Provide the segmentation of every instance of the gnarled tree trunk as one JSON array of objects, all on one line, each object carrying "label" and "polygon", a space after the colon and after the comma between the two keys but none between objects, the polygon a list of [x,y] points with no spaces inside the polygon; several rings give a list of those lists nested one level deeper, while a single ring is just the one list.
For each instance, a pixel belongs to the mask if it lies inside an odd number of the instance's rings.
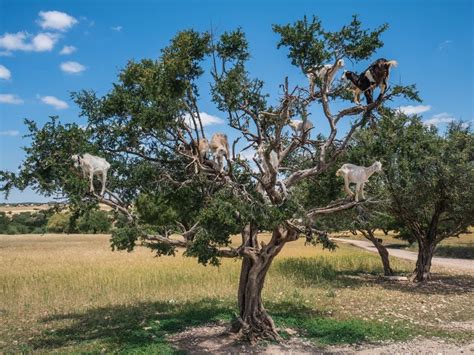
[{"label": "gnarled tree trunk", "polygon": [[432,259],[436,247],[436,243],[428,241],[422,239],[418,239],[418,256],[415,269],[412,275],[411,280],[415,282],[425,282],[431,279],[431,275],[430,271]]},{"label": "gnarled tree trunk", "polygon": [[363,230],[362,232],[365,238],[369,240],[373,243],[377,250],[381,258],[384,270],[384,275],[387,276],[392,276],[394,273],[390,266],[389,255],[388,251],[387,250],[377,239],[374,234],[372,230]]},{"label": "gnarled tree trunk", "polygon": [[262,291],[267,273],[274,258],[281,250],[287,241],[295,240],[298,236],[296,232],[281,226],[274,229],[271,240],[268,245],[262,242],[260,246],[258,245],[257,234],[258,230],[256,226],[252,225],[247,225],[242,233],[242,236],[244,241],[241,253],[243,257],[238,294],[239,315],[234,325],[234,331],[240,332],[245,337],[252,342],[260,338],[267,338],[278,339],[279,337],[274,322],[263,306],[262,297]]}]

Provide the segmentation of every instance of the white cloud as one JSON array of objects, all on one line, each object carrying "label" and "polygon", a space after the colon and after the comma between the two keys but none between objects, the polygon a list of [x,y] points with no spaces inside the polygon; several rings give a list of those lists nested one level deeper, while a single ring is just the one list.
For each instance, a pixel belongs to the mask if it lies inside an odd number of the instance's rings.
[{"label": "white cloud", "polygon": [[[216,116],[211,115],[205,112],[200,112],[201,121],[203,126],[208,126],[216,124],[223,124],[224,122],[222,119]],[[191,118],[189,114],[185,114],[185,120],[186,124],[192,127],[193,125]]]},{"label": "white cloud", "polygon": [[441,124],[444,124],[452,122],[457,120],[452,116],[452,115],[446,112],[442,112],[444,113],[437,114],[435,115],[431,118],[427,120],[423,121],[423,124],[428,126],[429,125],[437,126]]},{"label": "white cloud", "polygon": [[74,74],[78,74],[87,69],[86,68],[84,65],[83,65],[77,62],[71,61],[67,61],[69,62],[64,62],[60,64],[60,67],[62,71],[67,73]]},{"label": "white cloud", "polygon": [[23,100],[16,95],[10,94],[0,94],[0,103],[11,104],[23,104],[24,102]]},{"label": "white cloud", "polygon": [[251,148],[249,148],[245,150],[239,153],[238,153],[242,159],[248,160],[249,161],[253,161],[253,159],[256,155],[256,153],[255,149]]},{"label": "white cloud", "polygon": [[19,131],[15,130],[8,130],[6,131],[0,131],[0,136],[15,136],[19,135]]},{"label": "white cloud", "polygon": [[114,31],[119,32],[121,31],[123,27],[121,26],[116,26],[109,28]]},{"label": "white cloud", "polygon": [[55,11],[40,11],[39,14],[40,18],[38,22],[41,28],[45,29],[49,29],[62,31],[66,31],[78,22],[75,18],[63,12]]},{"label": "white cloud", "polygon": [[11,73],[9,69],[2,65],[0,65],[0,79],[8,80],[11,79]]},{"label": "white cloud", "polygon": [[442,51],[443,50],[448,48],[453,42],[452,40],[446,40],[442,42],[438,45],[438,50]]},{"label": "white cloud", "polygon": [[72,46],[64,46],[59,53],[61,55],[68,55],[74,53],[77,49],[76,47]]},{"label": "white cloud", "polygon": [[402,106],[398,107],[398,110],[407,115],[411,115],[420,114],[431,110],[432,107],[429,105],[415,105],[417,106],[412,105],[408,105],[406,106]]},{"label": "white cloud", "polygon": [[4,49],[2,50],[3,55],[9,55],[11,51],[17,51],[15,50],[26,51],[32,51],[36,52],[51,51],[53,48],[59,37],[57,34],[49,33],[48,32],[40,33],[33,37],[27,32],[22,31],[15,33],[6,33],[2,36],[0,36],[0,49]]},{"label": "white cloud", "polygon": [[60,109],[64,109],[68,108],[68,104],[66,102],[59,99],[53,96],[43,96],[45,97],[40,97],[41,101],[46,104],[54,107],[59,110]]},{"label": "white cloud", "polygon": [[57,36],[53,34],[47,33],[40,33],[33,38],[32,42],[33,50],[38,52],[45,51],[51,51],[53,48],[57,40]]}]

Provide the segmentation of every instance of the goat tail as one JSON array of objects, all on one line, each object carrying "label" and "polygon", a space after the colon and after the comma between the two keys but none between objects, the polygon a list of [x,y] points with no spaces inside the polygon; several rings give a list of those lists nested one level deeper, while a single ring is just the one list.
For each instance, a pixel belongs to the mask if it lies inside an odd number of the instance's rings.
[{"label": "goat tail", "polygon": [[398,63],[396,60],[389,60],[391,61],[387,61],[386,64],[387,65],[390,67],[390,66],[397,67]]}]

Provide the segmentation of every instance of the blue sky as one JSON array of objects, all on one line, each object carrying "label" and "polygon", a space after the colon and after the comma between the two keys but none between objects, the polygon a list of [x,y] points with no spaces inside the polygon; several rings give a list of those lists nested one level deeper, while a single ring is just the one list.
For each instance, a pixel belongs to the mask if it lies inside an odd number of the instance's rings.
[{"label": "blue sky", "polygon": [[[426,121],[443,127],[450,120],[473,121],[473,6],[471,0],[429,1],[297,1],[143,1],[139,0],[97,1],[87,0],[49,1],[0,0],[0,170],[16,171],[23,157],[22,146],[29,144],[27,139],[22,137],[26,132],[22,119],[29,118],[43,124],[52,115],[59,115],[63,122],[85,123],[84,118],[78,118],[78,110],[68,97],[70,92],[85,89],[92,89],[103,95],[109,90],[119,71],[129,59],[157,58],[162,49],[177,31],[189,28],[204,31],[213,27],[217,33],[240,26],[247,33],[252,55],[249,69],[252,73],[265,81],[268,92],[275,98],[278,94],[278,86],[287,74],[292,84],[305,83],[305,77],[289,64],[285,50],[276,50],[277,37],[271,30],[271,24],[285,24],[313,14],[319,16],[327,29],[336,30],[349,21],[352,14],[358,14],[365,26],[374,27],[387,22],[391,28],[382,36],[386,46],[378,51],[374,58],[382,57],[398,60],[399,66],[391,72],[391,83],[416,84],[424,101],[421,105],[404,101],[393,101],[393,107],[416,105],[405,109],[409,112],[422,113]],[[201,111],[208,113],[210,117],[224,117],[210,102],[208,92],[209,76],[204,76],[202,82]],[[46,200],[30,191],[16,192],[10,196],[10,202],[41,201]],[[227,131],[225,125],[216,124],[207,126],[208,132]],[[347,69],[363,70],[368,62],[353,67],[349,64]],[[311,118],[318,128],[318,114],[316,110]]]}]

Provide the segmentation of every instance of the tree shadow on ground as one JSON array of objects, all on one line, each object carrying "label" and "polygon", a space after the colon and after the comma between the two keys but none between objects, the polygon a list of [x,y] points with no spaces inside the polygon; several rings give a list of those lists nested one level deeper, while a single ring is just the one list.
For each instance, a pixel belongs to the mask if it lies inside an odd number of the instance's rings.
[{"label": "tree shadow on ground", "polygon": [[[192,341],[203,343],[195,345],[198,350],[200,345],[204,351],[206,342],[212,342],[221,350],[227,349],[232,352],[239,349],[243,346],[250,351],[262,350],[261,344],[254,348],[242,343],[239,338],[229,333],[230,321],[234,316],[236,311],[229,301],[223,301],[216,299],[206,299],[196,302],[178,303],[156,302],[140,303],[132,305],[120,305],[91,309],[84,312],[54,315],[40,320],[48,329],[27,344],[32,351],[89,352],[109,352],[172,353],[186,348],[171,340],[188,331]],[[267,302],[268,311],[274,318],[286,342],[296,340],[285,332],[288,328],[296,329],[298,334],[316,341],[321,344],[338,344],[360,342],[372,338],[379,338],[381,334],[388,334],[387,329],[382,329],[383,325],[378,325],[358,319],[341,320],[336,319],[325,313],[303,305],[290,302]],[[201,336],[188,328],[198,329],[204,327],[209,329]],[[178,347],[177,351],[172,345]],[[221,331],[215,331],[220,327]]]},{"label": "tree shadow on ground", "polygon": [[469,293],[473,291],[474,279],[472,275],[463,274],[463,275],[458,274],[452,275],[432,273],[432,279],[430,282],[418,284],[407,281],[396,281],[388,280],[383,277],[383,272],[382,263],[379,267],[373,268],[371,273],[366,271],[371,269],[367,267],[364,263],[356,264],[339,265],[337,270],[331,262],[322,258],[288,258],[277,263],[275,269],[286,277],[292,279],[300,287],[310,287],[326,283],[334,288],[344,288],[348,286],[355,287],[365,287],[373,285],[379,285],[385,288],[404,292],[424,294],[444,294],[442,295]]},{"label": "tree shadow on ground", "polygon": [[30,345],[35,349],[60,349],[65,347],[97,343],[108,351],[137,351],[168,352],[172,350],[167,345],[166,336],[181,331],[187,327],[192,327],[207,323],[230,318],[233,309],[227,304],[211,299],[205,299],[198,302],[177,303],[159,302],[138,303],[133,305],[119,305],[92,309],[79,313],[61,314],[43,318],[41,322],[46,323],[49,328],[54,327],[54,331],[46,331],[38,338],[33,340]]}]

